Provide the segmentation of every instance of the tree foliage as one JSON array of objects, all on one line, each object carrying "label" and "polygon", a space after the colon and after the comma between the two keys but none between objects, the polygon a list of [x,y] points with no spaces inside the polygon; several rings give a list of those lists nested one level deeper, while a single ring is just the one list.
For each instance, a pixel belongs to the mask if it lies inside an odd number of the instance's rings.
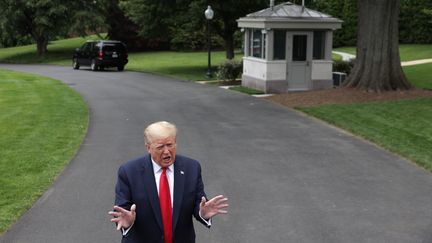
[{"label": "tree foliage", "polygon": [[338,18],[344,21],[341,29],[335,31],[334,36],[333,44],[335,47],[344,46],[351,46],[355,45],[356,41],[357,17],[357,5],[356,0],[314,0],[308,7],[322,12]]},{"label": "tree foliage", "polygon": [[167,20],[172,17],[178,7],[177,4],[169,5],[167,1],[151,0],[120,0],[120,6],[129,18],[141,27],[139,33],[144,36],[153,37],[158,36],[156,37],[166,36],[169,30]]},{"label": "tree foliage", "polygon": [[[69,34],[82,35],[107,31],[110,38],[125,41],[131,49],[159,49],[163,48],[199,50],[206,48],[206,20],[203,15],[207,5],[211,5],[215,13],[214,18],[211,22],[212,40],[216,47],[225,47],[227,58],[232,58],[234,54],[234,48],[240,47],[240,43],[236,42],[235,36],[239,37],[239,31],[236,20],[248,14],[268,7],[269,0],[116,0],[0,0],[0,46],[10,46],[26,44],[30,42],[38,43],[38,54],[43,54],[49,41]],[[401,0],[401,11],[399,23],[400,43],[432,43],[432,0]],[[344,20],[342,28],[334,33],[334,46],[351,46],[356,44],[357,38],[358,7],[356,0],[305,0],[306,7],[326,13]],[[303,0],[291,0],[296,4],[301,4]],[[276,0],[275,5],[284,2],[284,0]]]},{"label": "tree foliage", "polygon": [[70,14],[71,19],[65,27],[68,29],[67,33],[75,35],[86,36],[90,33],[94,33],[99,34],[99,32],[108,28],[108,24],[106,20],[107,12],[107,4],[108,0],[78,0],[68,5],[70,9]]},{"label": "tree foliage", "polygon": [[226,57],[231,60],[234,56],[234,35],[238,28],[236,20],[241,17],[243,17],[248,14],[262,9],[268,7],[269,1],[267,0],[252,0],[246,1],[230,0],[220,1],[214,0],[209,2],[215,12],[214,22],[213,27],[219,36],[223,38],[225,42]]},{"label": "tree foliage", "polygon": [[10,31],[13,30],[11,34],[17,33],[22,36],[29,34],[36,43],[37,43],[38,55],[43,55],[46,51],[46,47],[49,40],[63,31],[62,26],[63,28],[66,18],[64,18],[67,13],[67,6],[58,0],[47,1],[23,0],[18,1],[10,0],[4,0],[0,3],[3,10],[1,19],[2,25],[11,27],[11,29],[2,29]]},{"label": "tree foliage", "polygon": [[402,0],[401,3],[400,28],[400,34],[399,38],[401,43],[432,43],[432,0]]},{"label": "tree foliage", "polygon": [[75,29],[80,30],[87,27],[92,26],[96,27],[101,25],[101,21],[97,22],[100,16],[94,11],[97,9],[96,1],[77,0],[73,1],[55,0],[0,0],[0,7],[1,11],[0,20],[2,37],[12,39],[11,36],[17,35],[21,38],[25,39],[29,37],[37,44],[37,52],[38,56],[43,56],[47,50],[47,46],[50,40],[60,37],[66,36],[74,26],[74,23],[79,22]]},{"label": "tree foliage", "polygon": [[[203,1],[191,1],[184,10],[176,14],[176,15],[170,22],[169,32],[171,33],[172,37],[170,41],[171,48],[179,50],[200,50],[205,49],[207,44],[207,40],[205,24],[205,20],[203,16]],[[220,42],[213,37],[213,42],[216,46],[220,46]]]},{"label": "tree foliage", "polygon": [[[432,0],[401,0],[400,3],[399,29],[400,34],[399,39],[401,43],[432,43],[432,19],[431,21],[432,4]],[[356,42],[356,37],[358,8],[356,0],[316,0],[306,5],[309,7],[328,14],[343,20],[342,28],[338,30],[334,33],[334,47],[345,46],[353,46]]]},{"label": "tree foliage", "polygon": [[230,59],[234,57],[234,34],[238,29],[236,20],[251,12],[257,11],[267,6],[269,0],[250,0],[246,1],[232,0],[221,1],[191,0],[167,0],[163,1],[155,0],[120,0],[120,6],[132,20],[140,26],[140,34],[147,36],[156,36],[162,38],[167,38],[171,43],[180,48],[186,44],[192,44],[192,48],[204,47],[206,39],[204,11],[210,4],[214,12],[214,18],[211,22],[211,29],[219,36],[223,39],[225,49],[227,53],[226,56]]},{"label": "tree foliage", "polygon": [[98,0],[98,6],[100,6],[100,10],[103,21],[105,25],[103,29],[107,31],[108,39],[118,40],[122,41],[127,44],[129,50],[145,50],[147,47],[148,39],[138,35],[139,30],[139,26],[126,16],[124,11],[120,8],[119,4],[119,0]]}]

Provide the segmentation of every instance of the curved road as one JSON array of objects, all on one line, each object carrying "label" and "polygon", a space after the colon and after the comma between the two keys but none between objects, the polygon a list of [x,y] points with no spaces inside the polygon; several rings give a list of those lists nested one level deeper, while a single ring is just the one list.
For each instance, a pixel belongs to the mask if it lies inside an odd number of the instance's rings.
[{"label": "curved road", "polygon": [[112,207],[117,167],[125,161],[141,155],[144,151],[142,132],[143,127],[150,122],[160,120],[172,121],[179,126],[178,151],[201,161],[207,194],[211,196],[222,193],[229,197],[231,206],[229,215],[216,217],[210,230],[197,225],[197,242],[214,243],[261,242],[393,242],[432,242],[432,175],[409,162],[348,134],[290,110],[253,97],[209,86],[141,73],[129,72],[74,70],[68,67],[25,65],[0,65],[5,68],[44,75],[61,80],[81,93],[90,106],[90,124],[87,136],[79,152],[53,185],[27,213],[0,238],[1,242],[71,243],[80,242],[103,243],[120,241],[120,235],[109,221],[107,213]]}]

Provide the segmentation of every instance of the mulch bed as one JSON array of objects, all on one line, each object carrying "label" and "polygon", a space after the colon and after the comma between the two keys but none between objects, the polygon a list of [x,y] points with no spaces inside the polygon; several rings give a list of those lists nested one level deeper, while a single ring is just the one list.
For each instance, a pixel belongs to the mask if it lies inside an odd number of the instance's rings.
[{"label": "mulch bed", "polygon": [[374,101],[387,101],[405,99],[410,99],[422,97],[432,97],[432,90],[417,89],[413,89],[406,91],[398,91],[372,92],[368,92],[356,89],[348,88],[334,88],[334,89],[311,91],[291,92],[283,94],[279,94],[268,97],[264,99],[289,107],[307,107],[333,104],[364,103]]}]

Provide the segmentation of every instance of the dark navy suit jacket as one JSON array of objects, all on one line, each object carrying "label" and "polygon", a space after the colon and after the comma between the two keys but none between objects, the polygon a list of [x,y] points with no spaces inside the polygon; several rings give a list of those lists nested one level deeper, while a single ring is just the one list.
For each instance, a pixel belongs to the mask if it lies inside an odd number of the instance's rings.
[{"label": "dark navy suit jacket", "polygon": [[[117,184],[115,190],[116,193],[115,204],[129,210],[132,204],[136,204],[136,219],[133,226],[126,236],[122,239],[122,243],[163,243],[163,227],[160,209],[159,199],[150,155],[147,155],[128,162],[119,167]],[[174,196],[173,205],[173,243],[191,243],[195,242],[195,233],[192,218],[193,215],[197,220],[206,225],[199,216],[199,206],[202,196],[205,196],[204,187],[201,175],[201,168],[198,161],[177,154],[174,164]]]}]

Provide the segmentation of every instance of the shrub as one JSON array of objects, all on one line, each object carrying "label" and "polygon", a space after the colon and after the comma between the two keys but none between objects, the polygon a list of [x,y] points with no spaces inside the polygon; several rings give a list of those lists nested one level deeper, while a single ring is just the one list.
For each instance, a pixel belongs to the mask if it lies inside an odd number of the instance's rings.
[{"label": "shrub", "polygon": [[216,74],[217,78],[224,81],[233,81],[241,75],[243,67],[242,62],[243,61],[227,60],[226,61],[220,64],[218,68],[218,70]]},{"label": "shrub", "polygon": [[345,73],[348,75],[350,74],[351,70],[353,67],[355,63],[355,59],[351,59],[350,61],[346,61],[338,60],[334,61],[333,66],[333,72],[340,72]]},{"label": "shrub", "polygon": [[171,32],[174,34],[170,42],[170,46],[172,50],[179,50],[183,51],[196,50],[204,50],[207,44],[207,40],[204,32],[197,31],[191,32],[189,32],[181,28],[177,28]]}]

